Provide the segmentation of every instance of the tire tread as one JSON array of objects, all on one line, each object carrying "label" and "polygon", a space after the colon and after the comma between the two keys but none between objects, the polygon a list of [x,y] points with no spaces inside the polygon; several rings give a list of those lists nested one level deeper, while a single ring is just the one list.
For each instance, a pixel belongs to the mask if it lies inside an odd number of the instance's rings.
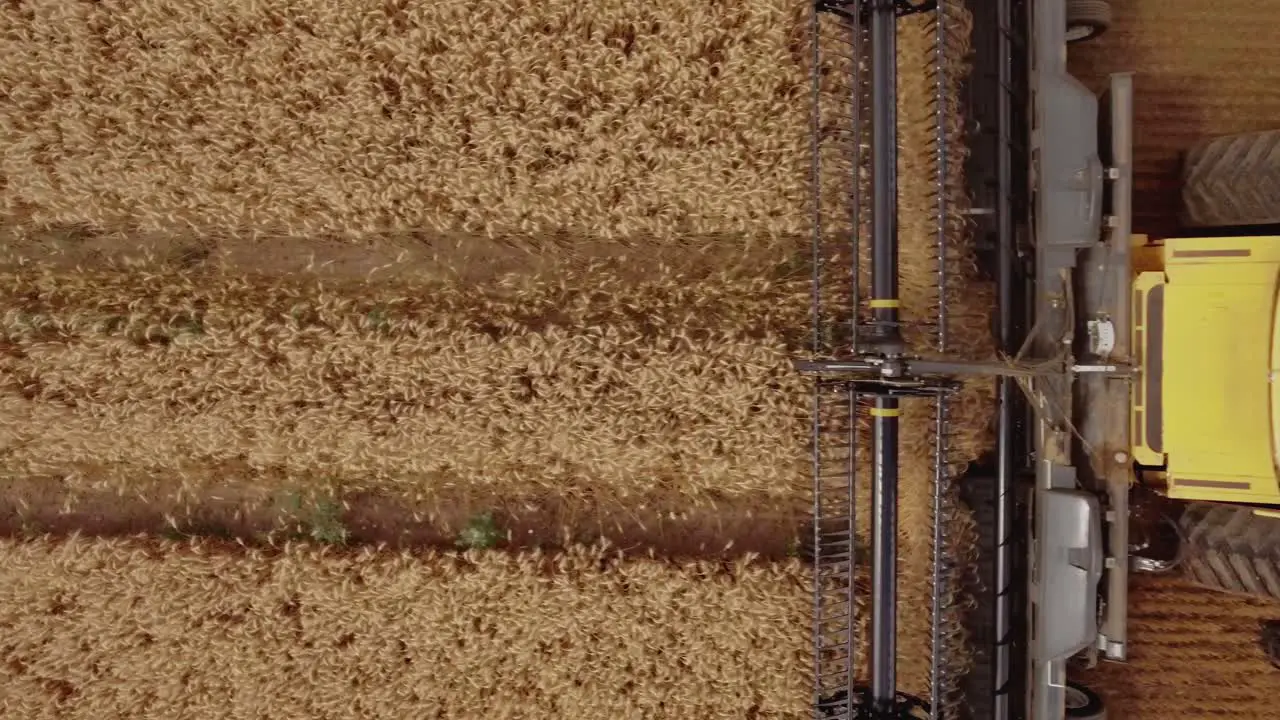
[{"label": "tire tread", "polygon": [[1259,132],[1228,135],[1206,140],[1191,148],[1184,156],[1182,174],[1182,223],[1189,227],[1226,227],[1280,223],[1280,129]]},{"label": "tire tread", "polygon": [[1191,503],[1180,518],[1179,525],[1186,544],[1184,566],[1187,577],[1197,584],[1233,593],[1280,599],[1280,518],[1259,515],[1250,507],[1210,503]]}]

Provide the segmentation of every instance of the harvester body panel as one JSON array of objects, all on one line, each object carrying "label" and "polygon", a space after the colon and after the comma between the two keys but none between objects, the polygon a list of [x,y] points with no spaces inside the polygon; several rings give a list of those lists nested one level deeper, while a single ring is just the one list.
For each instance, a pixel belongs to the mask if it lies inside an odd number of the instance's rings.
[{"label": "harvester body panel", "polygon": [[1134,322],[1134,337],[1140,344],[1140,380],[1136,385],[1131,421],[1135,460],[1144,465],[1164,467],[1167,494],[1174,499],[1262,504],[1280,504],[1280,480],[1277,475],[1275,407],[1280,395],[1272,381],[1277,369],[1276,299],[1280,274],[1280,237],[1167,238],[1162,247],[1163,270],[1139,273],[1133,288],[1143,310]]}]

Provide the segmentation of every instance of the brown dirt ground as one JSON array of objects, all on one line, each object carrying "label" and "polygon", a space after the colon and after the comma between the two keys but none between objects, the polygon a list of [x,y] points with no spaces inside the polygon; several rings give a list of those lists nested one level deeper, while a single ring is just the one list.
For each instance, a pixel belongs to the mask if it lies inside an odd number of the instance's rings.
[{"label": "brown dirt ground", "polygon": [[260,481],[226,482],[184,502],[179,487],[160,484],[135,497],[112,490],[71,490],[57,477],[0,478],[0,536],[15,537],[84,535],[104,537],[125,537],[143,534],[172,537],[230,538],[249,545],[264,545],[289,538],[312,539],[325,532],[325,522],[341,530],[342,544],[400,549],[453,546],[465,530],[487,512],[500,532],[493,547],[512,550],[559,549],[606,540],[628,555],[656,554],[674,558],[733,558],[751,552],[763,560],[780,561],[800,553],[808,516],[804,503],[785,503],[770,497],[735,497],[713,507],[692,507],[673,496],[640,497],[629,502],[571,497],[548,492],[537,496],[504,497],[463,486],[440,490],[421,500],[394,493],[371,490],[327,494],[308,487],[286,492],[264,488]]},{"label": "brown dirt ground", "polygon": [[[1177,232],[1180,153],[1196,141],[1220,134],[1280,127],[1280,48],[1274,43],[1280,19],[1272,5],[1254,0],[1184,0],[1174,3],[1158,0],[1121,0],[1115,3],[1116,25],[1097,42],[1073,49],[1073,71],[1095,90],[1103,87],[1107,72],[1135,71],[1136,94],[1135,231],[1158,235]],[[1136,580],[1132,601],[1131,661],[1125,666],[1103,665],[1087,679],[1105,690],[1119,718],[1279,718],[1280,674],[1268,665],[1256,645],[1258,620],[1280,616],[1280,607],[1228,596],[1168,580]]]},{"label": "brown dirt ground", "polygon": [[1106,696],[1110,710],[1107,718],[1135,720],[1150,718],[1280,718],[1276,695],[1280,687],[1280,673],[1267,662],[1258,642],[1260,621],[1280,618],[1280,603],[1203,590],[1173,577],[1143,577],[1134,582],[1131,595],[1130,638],[1131,657],[1126,665],[1106,664],[1078,678]]}]

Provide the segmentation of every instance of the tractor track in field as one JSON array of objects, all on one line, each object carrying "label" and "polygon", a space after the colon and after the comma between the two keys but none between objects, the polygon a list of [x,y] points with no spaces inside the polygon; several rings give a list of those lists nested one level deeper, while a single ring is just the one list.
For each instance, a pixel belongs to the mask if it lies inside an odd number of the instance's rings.
[{"label": "tractor track in field", "polygon": [[548,494],[540,497],[504,498],[461,489],[434,491],[429,499],[417,500],[376,491],[354,491],[331,494],[269,490],[245,484],[186,491],[175,485],[151,485],[134,496],[108,490],[68,489],[56,478],[29,477],[0,479],[0,536],[17,537],[36,535],[114,537],[149,535],[230,540],[254,547],[293,537],[352,546],[381,546],[394,549],[455,548],[466,532],[483,534],[481,543],[508,550],[557,549],[606,540],[623,554],[678,558],[728,558],[751,554],[765,561],[781,561],[798,553],[808,509],[794,502],[767,498],[736,498],[708,507],[692,508],[678,498],[637,498],[630,502],[617,498],[577,498]]},{"label": "tractor track in field", "polygon": [[[0,537],[38,534],[113,537],[144,534],[230,540],[257,546],[282,538],[310,536],[317,506],[348,546],[384,546],[394,548],[453,548],[467,526],[486,513],[491,515],[499,549],[558,548],[606,539],[622,552],[670,557],[736,557],[749,552],[767,560],[781,560],[795,553],[796,535],[807,516],[802,495],[756,497],[733,492],[695,504],[678,492],[617,497],[607,489],[568,488],[561,492],[507,495],[465,483],[425,483],[399,494],[393,489],[332,489],[322,477],[315,484],[262,482],[264,473],[233,461],[220,470],[222,480],[203,482],[194,490],[160,472],[140,471],[136,488],[94,479],[119,472],[105,466],[68,467],[77,478],[73,484],[56,475],[0,476]],[[785,265],[801,240],[745,242],[742,238],[694,238],[675,246],[651,246],[576,238],[490,238],[464,234],[408,233],[376,237],[359,243],[325,238],[196,238],[156,235],[101,235],[68,228],[31,232],[0,228],[3,264],[11,268],[36,266],[59,274],[82,268],[142,267],[200,278],[206,273],[317,281],[333,287],[375,286],[385,282],[428,288],[438,282],[502,292],[503,278],[511,275],[553,277],[560,271],[580,273],[593,266],[608,267],[614,277],[643,281],[659,272],[673,272],[690,281],[722,273],[742,274]],[[428,498],[409,495],[428,487]]]}]

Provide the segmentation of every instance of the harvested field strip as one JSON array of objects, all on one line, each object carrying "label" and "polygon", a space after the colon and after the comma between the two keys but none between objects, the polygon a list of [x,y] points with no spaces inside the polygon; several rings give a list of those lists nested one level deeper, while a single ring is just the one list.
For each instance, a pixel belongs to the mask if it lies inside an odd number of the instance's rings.
[{"label": "harvested field strip", "polygon": [[[228,471],[194,492],[174,487],[163,478],[133,477],[130,493],[67,487],[62,476],[0,477],[0,536],[24,538],[36,535],[114,537],[138,535],[230,539],[257,548],[297,538],[353,547],[382,546],[394,549],[455,548],[462,545],[513,550],[561,548],[607,540],[629,556],[654,554],[668,558],[735,558],[750,553],[774,562],[802,556],[810,509],[802,497],[741,496],[696,509],[674,497],[634,497],[627,505],[610,498],[578,498],[548,492],[540,495],[504,495],[478,488],[432,488],[427,498],[416,502],[400,494],[344,490],[330,478],[293,477],[294,485],[274,487],[259,474]],[[106,476],[108,471],[82,470],[86,476]]]},{"label": "harvested field strip", "polygon": [[1143,577],[1135,580],[1131,595],[1129,662],[1124,665],[1105,665],[1079,678],[1107,695],[1109,718],[1183,718],[1190,720],[1217,718],[1280,718],[1280,709],[1276,702],[1277,672],[1268,662],[1258,643],[1261,620],[1280,618],[1280,604],[1203,589],[1176,579]]},{"label": "harvested field strip", "polygon": [[326,553],[301,547],[249,552],[207,544],[73,539],[65,541],[0,542],[0,627],[5,628],[0,673],[0,708],[5,716],[29,718],[245,717],[434,717],[575,718],[596,717],[805,718],[808,690],[807,578],[799,562],[773,566],[746,563],[670,563],[647,560],[622,561],[603,551],[579,549],[559,555]]},{"label": "harvested field strip", "polygon": [[1117,4],[1114,26],[1096,41],[1071,49],[1072,70],[1096,89],[1105,85],[1107,73],[1135,71],[1135,232],[1167,234],[1179,231],[1178,209],[1181,187],[1180,154],[1201,139],[1223,134],[1280,128],[1280,95],[1274,91],[1280,84],[1280,48],[1274,43],[1278,18],[1271,5],[1250,0],[1182,0],[1174,4],[1163,0],[1126,0],[1122,10]]}]

